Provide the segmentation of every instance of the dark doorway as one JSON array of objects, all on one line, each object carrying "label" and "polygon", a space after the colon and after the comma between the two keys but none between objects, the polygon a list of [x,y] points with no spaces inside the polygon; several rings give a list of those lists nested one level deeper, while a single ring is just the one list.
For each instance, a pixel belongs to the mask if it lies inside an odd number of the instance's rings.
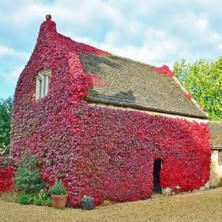
[{"label": "dark doorway", "polygon": [[153,192],[156,193],[162,193],[162,190],[160,184],[160,179],[161,163],[162,161],[159,159],[155,159],[157,160],[154,160],[153,177]]}]

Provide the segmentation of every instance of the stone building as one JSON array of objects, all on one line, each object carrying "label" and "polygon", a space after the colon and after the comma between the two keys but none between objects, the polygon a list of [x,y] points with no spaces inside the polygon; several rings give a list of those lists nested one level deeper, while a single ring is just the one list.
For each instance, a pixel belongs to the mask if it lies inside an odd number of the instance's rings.
[{"label": "stone building", "polygon": [[68,191],[69,195],[69,203],[75,206],[80,206],[80,202],[84,194],[93,196],[97,205],[105,200],[124,201],[131,201],[150,198],[154,191],[176,193],[194,190],[209,184],[210,174],[210,145],[207,115],[181,84],[167,66],[157,67],[117,56],[85,44],[76,42],[58,33],[55,22],[51,21],[51,16],[47,16],[41,27],[35,48],[27,64],[19,77],[15,93],[12,120],[11,145],[11,153],[17,162],[25,151],[37,157],[41,162],[41,175],[48,185],[53,184],[55,178],[61,178]]},{"label": "stone building", "polygon": [[213,187],[222,186],[222,122],[211,122],[209,123],[211,134],[211,147],[212,151],[211,160],[211,177],[210,186]]}]

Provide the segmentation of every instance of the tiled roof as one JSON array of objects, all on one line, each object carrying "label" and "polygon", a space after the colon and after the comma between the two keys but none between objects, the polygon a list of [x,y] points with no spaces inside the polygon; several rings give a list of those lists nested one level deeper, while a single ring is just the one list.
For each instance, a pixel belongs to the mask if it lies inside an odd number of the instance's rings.
[{"label": "tiled roof", "polygon": [[48,33],[47,38],[56,40],[56,44],[63,50],[67,50],[69,53],[73,51],[79,55],[84,72],[91,73],[97,76],[101,81],[106,84],[102,87],[98,87],[94,86],[86,100],[93,102],[102,103],[133,108],[170,114],[176,114],[184,116],[203,118],[207,118],[207,116],[194,101],[186,96],[184,91],[177,81],[176,77],[166,76],[156,72],[155,67],[128,59],[119,57],[85,44],[76,42],[69,38],[57,33],[56,29],[56,25],[49,17],[40,30]]},{"label": "tiled roof", "polygon": [[109,54],[101,56],[92,55],[83,52],[80,56],[84,72],[94,73],[105,83],[104,87],[93,87],[87,99],[88,101],[93,102],[111,104],[119,106],[123,106],[145,110],[151,111],[155,111],[163,113],[202,118],[207,118],[205,114],[194,104],[192,100],[186,97],[184,92],[175,80],[176,77],[170,77],[159,74],[155,71],[155,67],[145,64],[133,61],[128,59],[115,56]]},{"label": "tiled roof", "polygon": [[214,148],[222,148],[222,122],[209,122],[209,125],[211,133],[211,143]]}]

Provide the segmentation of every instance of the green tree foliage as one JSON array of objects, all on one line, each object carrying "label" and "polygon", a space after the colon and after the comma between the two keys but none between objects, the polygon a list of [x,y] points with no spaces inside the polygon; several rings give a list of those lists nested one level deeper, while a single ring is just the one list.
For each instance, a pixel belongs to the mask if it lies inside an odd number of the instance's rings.
[{"label": "green tree foliage", "polygon": [[213,63],[204,59],[201,59],[192,64],[188,63],[184,59],[180,62],[176,62],[173,70],[175,74],[180,81],[198,102],[202,107],[208,114],[210,120],[222,120],[222,57],[221,57]]},{"label": "green tree foliage", "polygon": [[12,104],[12,98],[10,97],[4,100],[2,99],[0,99],[0,152],[6,149],[9,149],[10,143],[10,132],[11,128],[10,124],[11,122]]}]

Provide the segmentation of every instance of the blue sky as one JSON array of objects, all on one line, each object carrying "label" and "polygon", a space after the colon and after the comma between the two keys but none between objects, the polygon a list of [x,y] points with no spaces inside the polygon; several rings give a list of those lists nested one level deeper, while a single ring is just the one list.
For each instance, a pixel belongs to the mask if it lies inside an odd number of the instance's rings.
[{"label": "blue sky", "polygon": [[52,20],[56,22],[58,32],[64,35],[71,37],[73,40],[89,44],[117,55],[129,58],[146,63],[158,66],[165,64],[172,68],[174,63],[184,58],[189,62],[194,62],[202,58],[213,61],[222,56],[222,1],[218,0],[139,0],[41,0],[0,0],[0,98],[6,98],[13,95],[19,75],[23,69],[30,57],[36,42],[40,25],[45,19],[46,14],[52,14]]}]

